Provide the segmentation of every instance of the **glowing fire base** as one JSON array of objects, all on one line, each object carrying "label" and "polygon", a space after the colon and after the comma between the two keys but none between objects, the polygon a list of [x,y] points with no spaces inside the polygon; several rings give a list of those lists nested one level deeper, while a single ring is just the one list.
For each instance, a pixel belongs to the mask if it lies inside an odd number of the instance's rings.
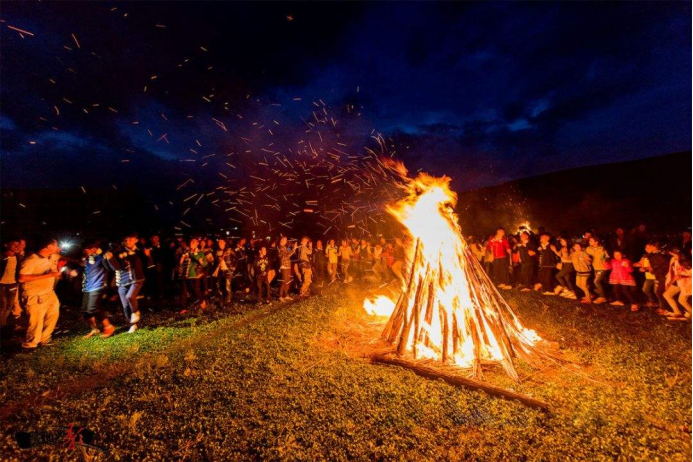
[{"label": "glowing fire base", "polygon": [[406,227],[410,237],[406,249],[409,272],[397,302],[386,297],[365,301],[364,308],[373,314],[385,315],[391,313],[382,336],[395,347],[398,355],[413,355],[414,359],[427,358],[469,369],[473,376],[482,378],[481,364],[499,363],[513,379],[518,380],[514,360],[519,357],[531,365],[537,366],[552,355],[540,345],[541,339],[534,331],[523,328],[518,319],[486,274],[464,240],[453,208],[457,200],[456,194],[449,189],[449,178],[435,178],[421,173],[415,180],[402,175],[407,196],[393,206],[388,207],[388,211]]}]

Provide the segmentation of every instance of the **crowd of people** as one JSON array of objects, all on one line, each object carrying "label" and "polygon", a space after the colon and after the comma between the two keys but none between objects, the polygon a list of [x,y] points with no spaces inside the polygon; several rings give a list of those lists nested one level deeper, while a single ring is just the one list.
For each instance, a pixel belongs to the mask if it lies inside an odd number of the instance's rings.
[{"label": "crowd of people", "polygon": [[[130,333],[136,332],[142,319],[140,304],[143,299],[152,308],[174,305],[182,314],[192,309],[205,310],[210,299],[221,305],[229,305],[237,294],[258,303],[284,302],[310,296],[311,290],[338,282],[347,284],[367,279],[379,283],[404,281],[405,248],[402,239],[370,239],[313,240],[305,236],[296,241],[281,235],[278,239],[212,238],[200,236],[162,240],[157,234],[146,238],[131,233],[123,236],[118,244],[87,240],[81,244],[77,255],[52,237],[35,241],[35,253],[28,254],[25,239],[5,239],[1,270],[0,329],[26,330],[22,347],[28,351],[50,344],[59,316],[61,301],[76,300],[79,293],[83,315],[89,330],[85,337],[109,338],[116,330],[104,308],[104,301],[118,301]],[[632,311],[639,311],[642,306],[651,307],[668,320],[683,321],[691,319],[691,236],[689,232],[666,244],[651,238],[642,225],[627,234],[620,228],[605,241],[590,231],[572,240],[564,233],[555,237],[541,229],[537,234],[525,228],[510,237],[502,227],[484,240],[467,237],[468,249],[481,263],[500,290],[537,291],[548,296],[561,296],[588,304],[629,305]],[[637,286],[642,286],[642,296],[637,293]]]},{"label": "crowd of people", "polygon": [[338,282],[350,283],[370,276],[380,281],[388,282],[402,277],[404,249],[399,238],[390,243],[382,237],[377,243],[356,239],[313,241],[307,237],[292,241],[285,236],[275,239],[240,239],[193,237],[189,239],[171,238],[163,242],[157,234],[144,239],[131,232],[118,243],[105,245],[95,240],[83,241],[76,256],[67,243],[61,244],[51,237],[36,241],[36,252],[27,254],[25,239],[7,239],[0,269],[2,294],[0,312],[0,329],[27,330],[21,347],[30,351],[41,345],[50,345],[59,314],[60,301],[76,300],[76,293],[80,293],[82,311],[89,330],[87,337],[99,336],[107,339],[117,331],[103,307],[104,302],[117,297],[130,333],[136,332],[142,318],[140,304],[143,299],[154,309],[164,306],[175,306],[182,313],[195,309],[204,310],[211,298],[218,304],[231,304],[235,293],[259,303],[285,302],[310,296],[313,281],[320,287]]},{"label": "crowd of people", "polygon": [[[482,243],[470,236],[468,240],[471,249],[498,287],[503,290],[538,291],[547,296],[561,296],[588,304],[609,303],[614,306],[628,305],[632,311],[639,311],[643,306],[656,309],[657,313],[672,321],[691,320],[691,232],[685,232],[680,236],[665,243],[649,236],[643,224],[627,233],[620,227],[606,240],[590,231],[572,239],[564,233],[555,237],[543,230],[536,234],[521,228],[516,234],[507,236],[505,229],[499,228]],[[642,296],[638,294],[637,287],[641,287]]]}]

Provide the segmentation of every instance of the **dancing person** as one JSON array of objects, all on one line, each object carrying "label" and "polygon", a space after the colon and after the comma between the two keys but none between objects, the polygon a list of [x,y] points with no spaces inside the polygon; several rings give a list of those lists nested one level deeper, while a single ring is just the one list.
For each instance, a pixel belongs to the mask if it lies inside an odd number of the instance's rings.
[{"label": "dancing person", "polygon": [[520,242],[516,245],[516,250],[518,254],[520,269],[519,287],[521,292],[531,291],[533,286],[534,276],[536,269],[537,257],[536,246],[530,241],[530,237],[528,233],[524,232],[520,236]]},{"label": "dancing person", "polygon": [[644,306],[651,308],[659,306],[655,292],[656,276],[652,273],[652,269],[650,264],[649,257],[653,250],[652,244],[648,243],[645,247],[645,252],[642,256],[639,261],[633,264],[633,267],[639,268],[639,271],[645,274],[645,279],[642,288],[643,294],[648,298]]},{"label": "dancing person", "polygon": [[307,236],[303,236],[298,249],[298,265],[300,269],[302,278],[302,283],[299,295],[301,297],[308,297],[310,294],[310,287],[312,279],[311,256],[313,251],[312,244]]},{"label": "dancing person", "polygon": [[218,295],[224,303],[231,304],[233,294],[232,281],[236,266],[236,258],[234,250],[229,246],[224,238],[217,239],[217,248],[214,254],[214,262],[215,268],[213,272],[213,276],[216,283],[216,290]]},{"label": "dancing person", "polygon": [[17,276],[19,267],[17,264],[17,254],[20,247],[20,243],[18,239],[12,239],[4,244],[5,249],[0,264],[0,273],[1,277],[0,282],[0,328],[5,327],[10,314],[13,311],[18,289]]},{"label": "dancing person", "polygon": [[[102,300],[107,290],[109,274],[109,266],[106,260],[106,256],[100,247],[98,241],[88,241],[83,246],[83,251],[84,257],[82,262],[84,266],[83,271],[82,290],[83,294],[82,303],[82,307],[83,315],[91,331],[83,337],[88,338],[101,334],[101,338],[107,338],[113,335],[116,329],[110,322],[106,314],[101,308]],[[98,323],[102,323],[103,331],[99,330]],[[112,258],[112,254],[107,254],[108,258]]]},{"label": "dancing person", "polygon": [[616,300],[610,303],[613,306],[624,306],[625,302],[630,304],[631,311],[638,311],[639,307],[635,300],[633,292],[635,291],[636,283],[632,274],[633,268],[631,261],[624,257],[623,251],[619,250],[615,250],[611,259],[608,265],[611,270],[609,280],[609,284],[614,287],[614,293]]},{"label": "dancing person", "polygon": [[115,251],[106,256],[106,260],[111,269],[115,271],[115,279],[125,318],[130,326],[128,333],[134,333],[138,328],[138,324],[141,318],[138,302],[138,298],[145,281],[144,267],[151,263],[149,249],[141,250],[137,248],[138,239],[136,233],[130,233],[125,236],[122,242],[122,246]]},{"label": "dancing person", "polygon": [[607,271],[608,271],[607,264],[609,257],[608,253],[601,244],[600,240],[597,237],[593,236],[589,238],[589,246],[585,251],[591,258],[594,271],[594,284],[597,297],[592,303],[599,304],[606,302],[606,293],[603,284]]},{"label": "dancing person", "polygon": [[39,251],[22,260],[19,276],[19,282],[22,287],[23,302],[29,319],[25,340],[21,346],[26,350],[33,350],[40,345],[45,346],[52,344],[52,336],[59,317],[60,302],[54,290],[56,279],[62,274],[58,270],[58,264],[60,248],[56,239],[50,237],[39,240]]},{"label": "dancing person", "polygon": [[571,258],[576,274],[576,286],[584,293],[580,303],[591,304],[591,296],[588,283],[592,270],[592,259],[583,249],[582,244],[577,240],[573,245],[573,250],[571,254]]},{"label": "dancing person", "polygon": [[315,244],[314,250],[312,254],[312,258],[313,268],[315,279],[319,283],[319,287],[323,286],[325,278],[327,262],[326,263],[325,250],[323,244],[321,240],[317,240]]},{"label": "dancing person", "polygon": [[201,286],[205,273],[204,269],[207,265],[207,259],[204,250],[199,247],[200,241],[195,238],[191,238],[189,242],[189,247],[181,256],[179,263],[179,276],[182,282],[181,287],[181,299],[182,311],[187,310],[189,294],[192,293],[195,298],[195,303],[199,303],[200,309],[206,309],[206,293]]},{"label": "dancing person", "polygon": [[553,290],[554,278],[553,274],[557,264],[557,251],[554,245],[550,243],[551,237],[548,233],[544,233],[540,235],[540,244],[537,249],[539,270],[538,282],[535,286],[535,290],[542,290],[544,295],[557,295]]},{"label": "dancing person", "polygon": [[557,253],[559,257],[559,270],[555,277],[559,283],[555,290],[555,293],[564,297],[572,299],[577,299],[573,282],[574,272],[575,272],[571,254],[571,247],[567,239],[562,237],[558,239],[560,247]]},{"label": "dancing person", "polygon": [[263,291],[266,295],[265,302],[269,304],[271,303],[271,298],[269,280],[270,263],[267,254],[267,249],[265,246],[261,246],[257,255],[254,260],[254,268],[255,280],[258,293],[258,299],[257,297],[258,304],[262,303],[263,297]]},{"label": "dancing person", "polygon": [[342,239],[340,249],[339,247],[338,255],[341,259],[341,271],[344,283],[350,283],[353,279],[350,274],[349,270],[351,263],[352,255],[352,251],[351,247],[346,239]]},{"label": "dancing person", "polygon": [[279,264],[279,268],[282,278],[279,293],[279,301],[282,302],[292,299],[289,293],[290,285],[292,280],[291,271],[292,261],[291,263],[291,258],[295,252],[296,248],[290,250],[287,245],[287,236],[282,236],[279,241],[278,252]]},{"label": "dancing person", "polygon": [[331,279],[330,283],[334,283],[337,278],[337,270],[339,258],[339,250],[335,244],[335,239],[330,239],[325,250],[325,254],[328,262],[327,267],[327,271]]},{"label": "dancing person", "polygon": [[[671,251],[672,255],[668,274],[666,278],[665,289],[663,296],[673,311],[665,313],[668,320],[675,321],[683,321],[691,319],[691,306],[687,299],[691,294],[691,264],[677,248]],[[679,305],[684,308],[685,313],[682,313]]]},{"label": "dancing person", "polygon": [[511,289],[509,269],[510,265],[510,261],[509,257],[511,253],[511,249],[504,228],[498,228],[495,235],[488,241],[487,248],[491,251],[493,260],[492,265],[493,275],[492,279],[497,286],[502,289]]}]

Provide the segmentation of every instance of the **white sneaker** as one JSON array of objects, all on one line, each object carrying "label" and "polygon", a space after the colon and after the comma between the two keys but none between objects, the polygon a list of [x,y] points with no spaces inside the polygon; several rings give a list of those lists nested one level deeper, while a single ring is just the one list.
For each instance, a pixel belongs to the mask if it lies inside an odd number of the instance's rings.
[{"label": "white sneaker", "polygon": [[136,324],[140,319],[140,314],[138,310],[137,312],[133,312],[131,315],[130,322],[132,324]]},{"label": "white sneaker", "polygon": [[128,332],[129,333],[133,333],[137,331],[138,329],[138,328],[137,324],[132,324],[129,329]]}]

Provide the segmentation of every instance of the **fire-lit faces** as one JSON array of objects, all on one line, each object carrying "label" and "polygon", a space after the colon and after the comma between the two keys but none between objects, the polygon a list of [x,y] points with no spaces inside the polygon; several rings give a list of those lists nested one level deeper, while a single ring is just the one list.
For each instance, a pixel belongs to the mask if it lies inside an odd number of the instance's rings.
[{"label": "fire-lit faces", "polygon": [[220,250],[224,250],[226,246],[226,241],[223,239],[219,239],[217,242],[218,247]]},{"label": "fire-lit faces", "polygon": [[335,241],[333,239],[329,240],[329,241],[328,245],[333,246],[335,245]]},{"label": "fire-lit faces", "polygon": [[58,244],[57,240],[53,240],[50,244],[46,246],[46,248],[49,252],[49,254],[55,254],[60,252],[60,248]]},{"label": "fire-lit faces", "polygon": [[540,243],[545,246],[546,245],[548,244],[550,240],[550,236],[548,235],[541,235],[540,238]]},{"label": "fire-lit faces", "polygon": [[319,241],[316,241],[316,248],[319,250],[323,248],[323,245],[321,240],[317,240]]},{"label": "fire-lit faces", "polygon": [[501,228],[502,229],[498,229],[495,236],[497,240],[498,239],[503,239],[505,236],[505,230]]},{"label": "fire-lit faces", "polygon": [[131,237],[125,237],[124,241],[123,239],[123,244],[124,244],[126,248],[130,248],[130,249],[135,247],[138,241],[138,238],[133,236],[129,236]]},{"label": "fire-lit faces", "polygon": [[524,233],[520,235],[520,237],[521,243],[526,244],[529,242],[529,235],[525,233]]},{"label": "fire-lit faces", "polygon": [[196,250],[198,247],[199,243],[198,239],[194,238],[192,238],[189,243],[190,250]]},{"label": "fire-lit faces", "polygon": [[267,249],[264,246],[260,248],[259,252],[259,256],[261,257],[265,257],[267,253]]},{"label": "fire-lit faces", "polygon": [[154,235],[156,236],[151,236],[150,241],[151,245],[155,247],[158,247],[160,244],[160,240],[159,236],[158,236]]},{"label": "fire-lit faces", "polygon": [[283,246],[282,247],[287,245],[287,237],[283,236],[282,236],[279,241],[279,246]]},{"label": "fire-lit faces", "polygon": [[300,245],[302,246],[306,246],[308,244],[309,240],[307,237],[303,237],[301,240],[301,241]]},{"label": "fire-lit faces", "polygon": [[648,253],[652,253],[656,251],[655,247],[650,244],[646,244],[645,248],[645,252]]},{"label": "fire-lit faces", "polygon": [[573,250],[576,252],[578,252],[582,251],[582,247],[580,243],[575,243],[573,246]]},{"label": "fire-lit faces", "polygon": [[599,243],[598,242],[595,238],[590,238],[589,241],[589,245],[593,247],[597,247]]},{"label": "fire-lit faces", "polygon": [[83,250],[84,254],[88,257],[95,254],[98,250],[98,248],[96,247],[91,247],[89,248],[84,248]]},{"label": "fire-lit faces", "polygon": [[615,260],[620,261],[621,260],[623,256],[621,252],[617,250],[613,252],[614,259],[617,259]]}]

